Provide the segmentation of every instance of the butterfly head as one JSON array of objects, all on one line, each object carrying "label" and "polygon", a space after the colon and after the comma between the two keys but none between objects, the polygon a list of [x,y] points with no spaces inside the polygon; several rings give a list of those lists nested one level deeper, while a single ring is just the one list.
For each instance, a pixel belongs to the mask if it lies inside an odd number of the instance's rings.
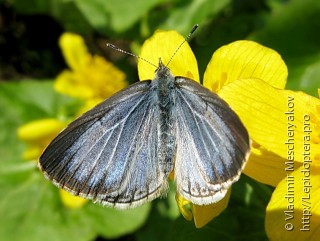
[{"label": "butterfly head", "polygon": [[159,64],[155,72],[155,79],[161,79],[165,78],[163,79],[173,78],[173,76],[169,68],[165,65],[163,63],[160,57],[159,59]]}]

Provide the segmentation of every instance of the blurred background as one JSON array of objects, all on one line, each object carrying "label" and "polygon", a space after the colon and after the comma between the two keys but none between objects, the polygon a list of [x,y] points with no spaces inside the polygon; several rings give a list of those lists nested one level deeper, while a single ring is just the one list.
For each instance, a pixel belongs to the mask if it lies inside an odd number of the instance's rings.
[{"label": "blurred background", "polygon": [[[152,35],[156,29],[175,30],[185,37],[195,23],[199,23],[200,27],[191,38],[190,43],[198,62],[201,77],[214,51],[221,46],[240,39],[252,39],[279,52],[290,70],[286,89],[300,90],[316,97],[320,83],[320,0],[132,0],[0,0],[0,240],[69,240],[128,240],[133,241],[162,240],[267,240],[264,228],[265,209],[274,188],[256,182],[243,174],[240,181],[234,185],[229,206],[223,213],[202,229],[196,229],[193,222],[186,221],[179,213],[172,188],[167,198],[156,200],[137,209],[126,211],[118,211],[75,199],[60,191],[42,177],[36,166],[36,161],[44,147],[65,125],[81,112],[81,108],[88,108],[107,94],[90,100],[62,91],[57,82],[64,72],[79,74],[66,56],[68,50],[59,43],[60,37],[68,32],[74,34],[83,41],[79,48],[79,52],[83,51],[93,58],[98,55],[104,58],[103,64],[95,66],[86,72],[89,83],[90,74],[107,85],[114,91],[138,80],[136,59],[106,47],[106,43],[112,43],[124,50],[138,54],[143,41]],[[123,76],[112,80],[107,74],[115,69]],[[103,75],[101,81],[96,75],[100,70]],[[109,62],[114,65],[108,70]],[[120,86],[113,87],[121,82]]]}]

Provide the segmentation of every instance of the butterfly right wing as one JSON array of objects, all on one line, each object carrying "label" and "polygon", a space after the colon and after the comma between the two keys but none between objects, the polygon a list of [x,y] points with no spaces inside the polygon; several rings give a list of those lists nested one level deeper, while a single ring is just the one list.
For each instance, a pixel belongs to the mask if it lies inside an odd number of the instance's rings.
[{"label": "butterfly right wing", "polygon": [[157,159],[158,137],[158,120],[157,116],[159,112],[152,101],[151,81],[143,81],[132,85],[124,90],[119,92],[80,117],[72,123],[56,137],[41,156],[39,164],[40,168],[48,178],[57,186],[77,195],[111,206],[122,208],[134,207],[154,199],[167,190],[167,176],[163,171]]},{"label": "butterfly right wing", "polygon": [[186,199],[197,205],[206,205],[217,202],[223,198],[232,184],[238,180],[248,157],[250,150],[250,139],[247,131],[234,111],[222,99],[194,81],[183,77],[176,77],[176,100],[175,110],[177,121],[177,147],[175,163],[175,179],[177,187],[177,193]]}]

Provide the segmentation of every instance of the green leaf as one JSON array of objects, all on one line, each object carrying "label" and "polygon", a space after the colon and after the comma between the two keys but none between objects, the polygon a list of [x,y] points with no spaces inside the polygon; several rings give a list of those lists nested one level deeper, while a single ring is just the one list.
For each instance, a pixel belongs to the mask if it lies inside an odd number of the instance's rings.
[{"label": "green leaf", "polygon": [[[94,0],[90,1],[84,0],[75,0],[76,5],[86,18],[89,23],[96,29],[101,32],[107,34],[110,29],[116,32],[122,32],[126,30],[132,26],[144,15],[152,8],[164,0],[150,0],[146,1],[142,0],[135,0],[134,3],[130,1],[122,0],[111,0],[107,1],[103,0]],[[133,8],[133,3],[134,5],[134,11]]]},{"label": "green leaf", "polygon": [[320,28],[320,22],[315,19],[320,14],[320,2],[312,0],[293,0],[282,6],[276,9],[264,29],[252,35],[253,38],[267,43],[273,47],[281,50],[281,53],[289,57],[305,56],[306,55],[314,54],[314,51],[319,51],[320,49],[319,43],[320,39],[320,33],[314,30]]},{"label": "green leaf", "polygon": [[94,227],[98,234],[106,238],[116,238],[133,232],[142,226],[145,222],[148,216],[150,210],[151,204],[149,203],[142,206],[133,209],[125,210],[118,210],[97,205],[91,204],[84,208],[84,216],[92,220],[90,225]]},{"label": "green leaf", "polygon": [[[186,241],[213,240],[268,240],[264,231],[264,218],[265,208],[270,198],[272,192],[270,188],[265,185],[258,183],[242,174],[240,181],[233,185],[230,202],[226,210],[220,215],[204,227],[198,230],[192,221],[186,221],[181,217],[172,219],[162,213],[157,207],[162,200],[156,202],[156,205],[153,206],[152,215],[150,215],[148,221],[143,229],[139,230],[137,237],[139,241],[146,241],[150,240],[157,241],[177,241],[182,240]],[[161,233],[161,235],[155,235],[155,233]]]},{"label": "green leaf", "polygon": [[31,240],[36,241],[45,240],[50,241],[58,240],[83,241],[92,240],[99,235],[105,237],[119,237],[134,231],[143,225],[149,213],[150,204],[128,211],[118,211],[88,202],[84,207],[77,209],[69,209],[62,204],[57,188],[47,181],[37,168],[35,162],[22,160],[22,143],[17,139],[16,130],[21,124],[36,118],[46,118],[50,116],[55,116],[59,113],[59,109],[70,102],[70,99],[53,92],[52,82],[45,82],[25,81],[25,82],[0,83],[0,107],[2,114],[0,121],[1,134],[0,141],[0,232],[0,240]]},{"label": "green leaf", "polygon": [[[315,30],[320,29],[320,23],[317,19],[320,14],[320,2],[312,0],[292,0],[281,7],[277,7],[266,26],[258,32],[252,34],[251,39],[255,40],[265,45],[274,49],[280,53],[288,66],[289,74],[287,88],[298,90],[302,87],[306,86],[306,83],[301,83],[305,77],[306,68],[315,64],[319,61],[320,51],[320,32]],[[313,83],[319,83],[320,77],[313,75]],[[302,89],[309,92],[308,93],[314,94],[316,91],[309,88]]]},{"label": "green leaf", "polygon": [[19,12],[26,14],[33,14],[42,13],[47,11],[51,8],[53,8],[58,5],[57,4],[58,0],[49,0],[45,1],[41,0],[32,0],[28,1],[20,0],[14,0],[13,2],[15,9]]},{"label": "green leaf", "polygon": [[71,99],[57,93],[53,90],[53,81],[36,81],[26,80],[20,82],[0,83],[0,107],[4,113],[4,119],[13,123],[19,124],[28,121],[32,119],[48,117],[53,117],[57,115],[58,109],[65,104],[70,102]]},{"label": "green leaf", "polygon": [[44,178],[38,171],[34,163],[27,168],[22,168],[27,161],[22,161],[17,165],[16,172],[6,173],[1,172],[0,183],[1,184],[0,191],[0,212],[2,219],[0,219],[0,240],[64,240],[67,236],[69,241],[76,240],[90,240],[99,235],[108,238],[114,238],[119,237],[134,231],[144,224],[149,212],[150,204],[130,210],[122,211],[112,209],[89,203],[82,208],[72,210],[63,206],[58,195],[58,189],[48,182]]},{"label": "green leaf", "polygon": [[145,221],[149,212],[150,204],[130,210],[122,211],[112,209],[89,203],[82,208],[76,209],[69,209],[63,206],[58,195],[58,189],[44,179],[43,175],[39,173],[34,164],[34,169],[29,169],[27,173],[12,173],[10,177],[2,175],[0,179],[1,186],[0,191],[1,195],[0,208],[1,219],[0,220],[0,240],[13,240],[17,241],[22,240],[53,240],[64,240],[68,236],[68,240],[82,241],[91,240],[98,235],[108,238],[116,238],[132,232],[139,228]]},{"label": "green leaf", "polygon": [[218,13],[222,11],[231,1],[229,0],[211,1],[213,0],[203,0],[201,1],[182,1],[178,4],[172,8],[172,10],[168,15],[163,24],[160,25],[159,29],[173,29],[177,31],[181,34],[185,36],[189,33],[193,25],[199,23],[201,28],[202,25],[210,20],[211,21],[216,17]]},{"label": "green leaf", "polygon": [[314,96],[318,97],[318,88],[320,88],[320,60],[318,61],[313,63],[305,68],[305,70],[301,78],[300,89]]},{"label": "green leaf", "polygon": [[[59,201],[58,193],[43,177],[36,169],[29,171],[29,176],[19,183],[14,183],[11,187],[1,199],[0,204],[0,211],[1,215],[0,224],[0,240],[30,240],[37,241],[46,240],[50,241],[59,240],[65,240],[66,236],[70,240],[77,240],[81,241],[89,240],[95,237],[95,233],[93,227],[86,225],[86,221],[84,216],[80,215],[80,213],[73,210],[68,210],[62,207]],[[19,174],[14,173],[18,179]],[[1,188],[1,194],[5,191]]]},{"label": "green leaf", "polygon": [[85,34],[89,34],[93,29],[92,27],[75,4],[73,0],[44,0],[46,1],[40,0],[31,0],[27,1],[23,0],[13,0],[12,4],[16,11],[19,13],[31,15],[39,14],[44,15],[54,16],[56,20],[60,22],[64,26],[65,30]]},{"label": "green leaf", "polygon": [[22,82],[0,83],[0,108],[1,112],[0,125],[1,132],[0,139],[0,154],[1,158],[0,163],[0,169],[2,172],[21,159],[21,154],[23,145],[17,138],[17,128],[24,123],[31,120],[39,118],[43,118],[50,115],[53,115],[54,107],[60,104],[63,98],[58,97],[58,95],[53,93],[52,86],[52,82],[43,82],[26,81]]}]

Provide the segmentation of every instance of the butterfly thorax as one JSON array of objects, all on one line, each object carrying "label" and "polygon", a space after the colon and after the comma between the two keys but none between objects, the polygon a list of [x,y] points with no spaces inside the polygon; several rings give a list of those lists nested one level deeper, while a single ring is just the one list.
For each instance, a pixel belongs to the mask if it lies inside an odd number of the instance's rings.
[{"label": "butterfly thorax", "polygon": [[154,87],[157,91],[157,94],[160,107],[166,109],[172,105],[174,92],[173,90],[174,88],[174,77],[171,72],[170,69],[162,64],[161,59],[159,62],[159,66],[156,71],[155,78],[153,82]]}]

